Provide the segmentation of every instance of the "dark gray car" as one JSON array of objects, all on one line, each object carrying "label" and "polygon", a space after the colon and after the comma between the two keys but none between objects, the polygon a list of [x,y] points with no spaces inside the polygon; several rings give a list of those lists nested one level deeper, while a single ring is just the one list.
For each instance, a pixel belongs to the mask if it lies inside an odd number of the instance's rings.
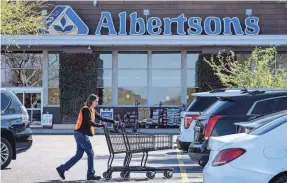
[{"label": "dark gray car", "polygon": [[5,168],[10,164],[11,160],[15,160],[18,153],[24,152],[30,148],[32,144],[32,132],[30,128],[29,117],[26,109],[14,93],[5,89],[1,89],[1,169]]},{"label": "dark gray car", "polygon": [[283,116],[286,116],[287,114],[287,110],[282,111],[278,112],[263,116],[259,118],[253,120],[242,122],[238,122],[233,124],[237,127],[236,128],[237,133],[246,133],[258,127],[273,121],[274,120]]}]

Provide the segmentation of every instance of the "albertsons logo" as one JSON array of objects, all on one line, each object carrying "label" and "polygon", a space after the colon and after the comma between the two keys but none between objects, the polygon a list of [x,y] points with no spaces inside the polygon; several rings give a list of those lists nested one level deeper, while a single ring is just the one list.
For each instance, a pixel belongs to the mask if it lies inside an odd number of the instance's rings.
[{"label": "albertsons logo", "polygon": [[46,30],[39,30],[40,35],[41,34],[60,35],[86,35],[89,33],[89,29],[87,26],[76,13],[70,6],[56,6],[46,19]]}]

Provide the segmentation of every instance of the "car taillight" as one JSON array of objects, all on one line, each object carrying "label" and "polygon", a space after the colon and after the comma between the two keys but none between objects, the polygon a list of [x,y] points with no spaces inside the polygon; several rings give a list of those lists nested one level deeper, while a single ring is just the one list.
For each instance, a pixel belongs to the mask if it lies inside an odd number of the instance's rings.
[{"label": "car taillight", "polygon": [[214,128],[217,122],[222,116],[218,115],[214,116],[212,116],[210,117],[206,126],[204,130],[204,139],[207,140],[209,139]]},{"label": "car taillight", "polygon": [[186,114],[184,118],[185,126],[184,124],[185,129],[188,129],[192,121],[198,118],[198,115],[192,115]]},{"label": "car taillight", "polygon": [[214,167],[219,166],[221,166],[230,162],[236,159],[245,153],[246,151],[245,149],[237,148],[230,148],[228,149],[227,149],[220,151],[214,159],[212,163],[213,168]]},{"label": "car taillight", "polygon": [[32,135],[31,135],[26,139],[29,140],[33,140]]}]

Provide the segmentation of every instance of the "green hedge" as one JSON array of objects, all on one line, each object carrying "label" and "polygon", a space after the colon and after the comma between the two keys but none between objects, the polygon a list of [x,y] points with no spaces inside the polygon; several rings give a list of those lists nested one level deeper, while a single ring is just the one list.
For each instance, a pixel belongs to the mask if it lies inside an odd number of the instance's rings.
[{"label": "green hedge", "polygon": [[85,101],[89,94],[96,92],[97,84],[97,55],[90,53],[61,53],[60,58],[59,82],[60,92],[60,103],[62,119],[64,121],[69,118],[74,121],[77,115],[78,111]]}]

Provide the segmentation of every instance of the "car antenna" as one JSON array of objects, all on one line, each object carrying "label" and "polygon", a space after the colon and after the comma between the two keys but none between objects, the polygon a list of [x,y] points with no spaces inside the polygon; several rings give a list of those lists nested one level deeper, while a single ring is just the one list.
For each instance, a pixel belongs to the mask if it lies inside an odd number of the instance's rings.
[{"label": "car antenna", "polygon": [[245,86],[243,86],[244,90],[242,91],[245,93],[250,93]]}]

